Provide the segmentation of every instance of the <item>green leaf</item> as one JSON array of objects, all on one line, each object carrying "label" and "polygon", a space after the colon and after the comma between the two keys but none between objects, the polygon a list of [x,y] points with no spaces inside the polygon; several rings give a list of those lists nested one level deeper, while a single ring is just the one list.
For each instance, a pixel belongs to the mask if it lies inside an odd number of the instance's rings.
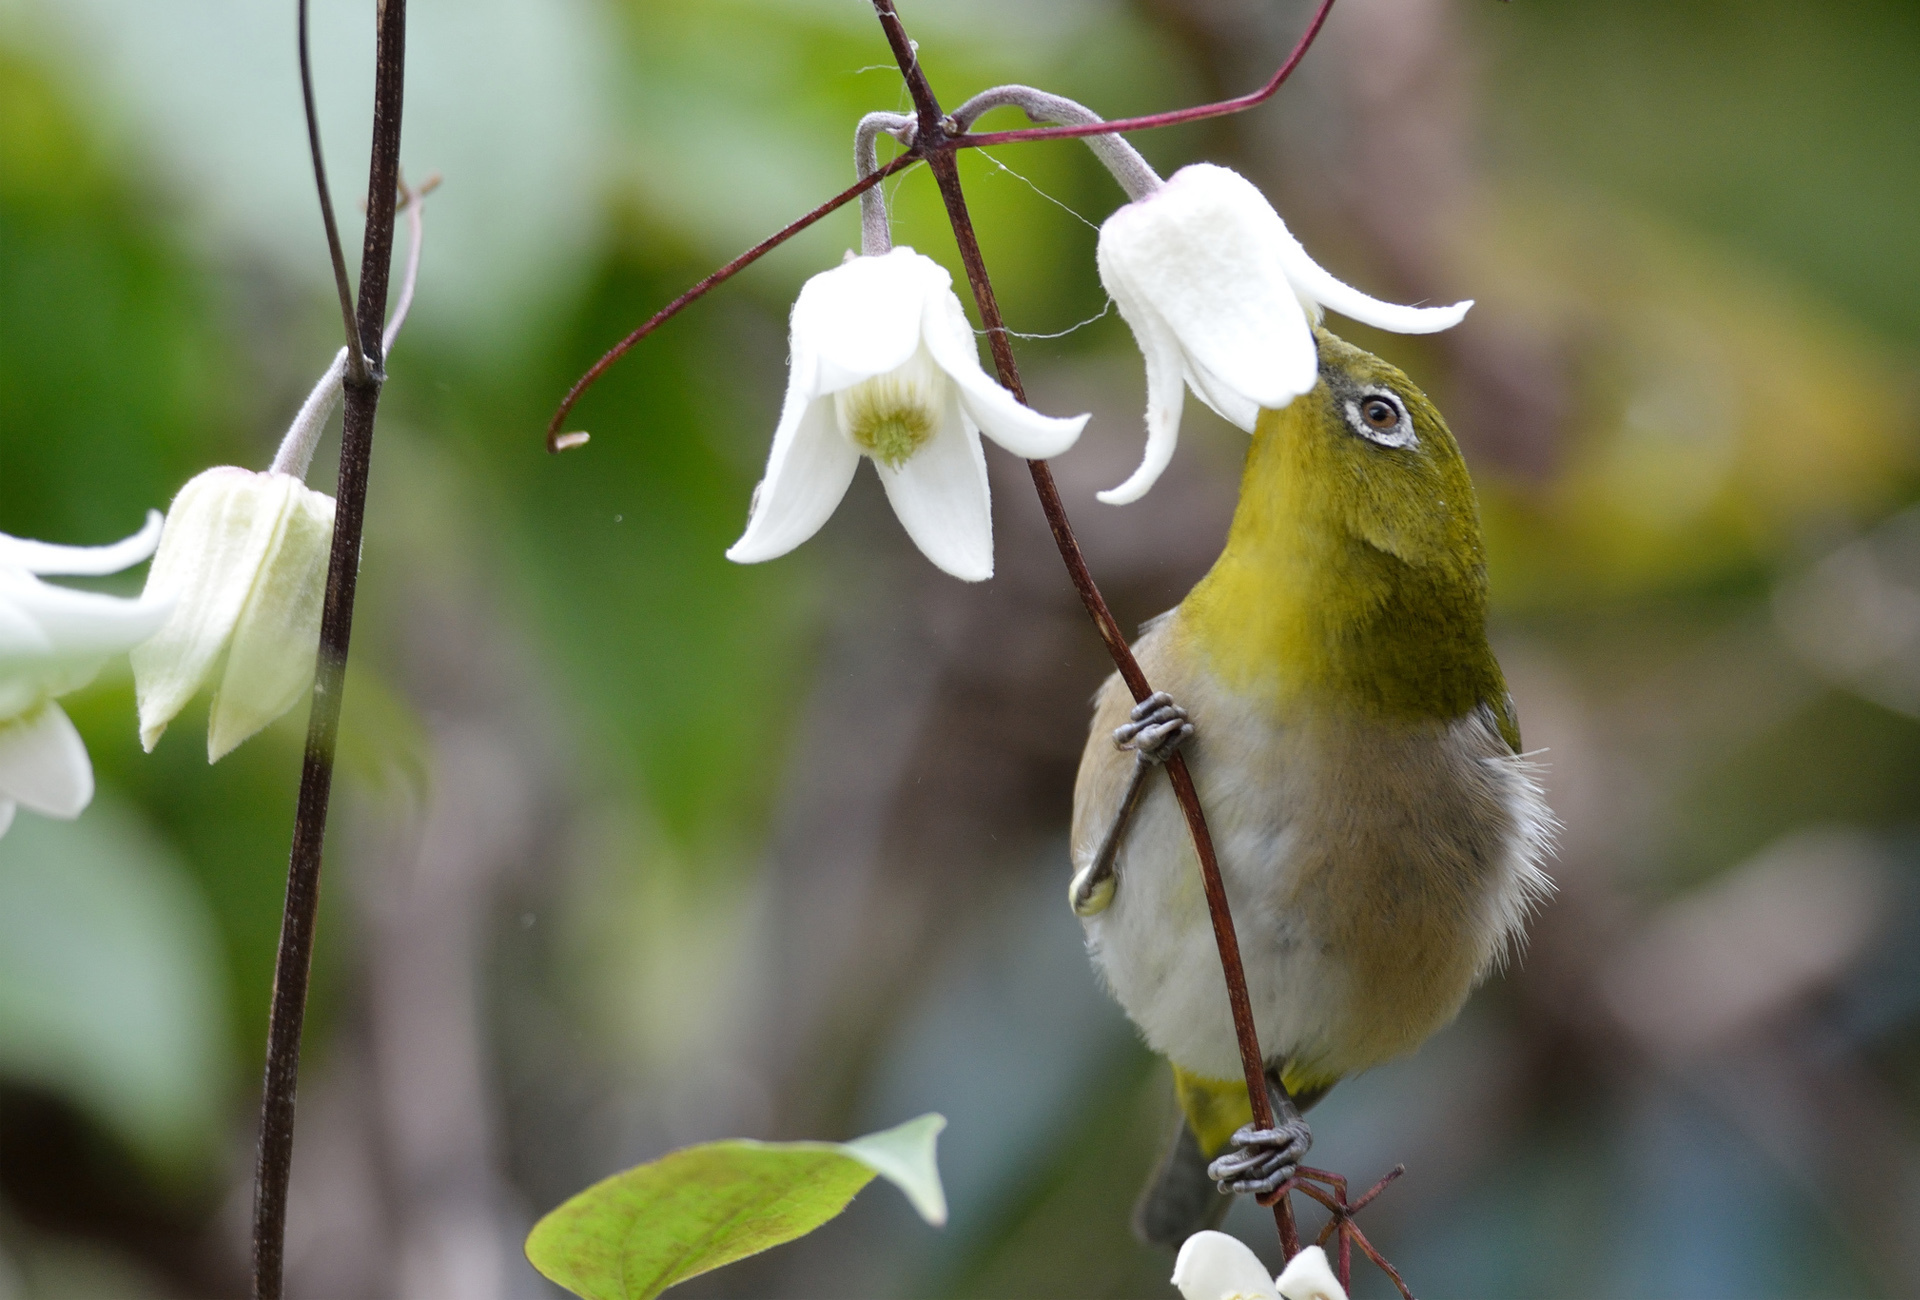
[{"label": "green leaf", "polygon": [[687,1148],[609,1178],[576,1195],[536,1223],[526,1242],[526,1256],[542,1274],[588,1300],[647,1300],[681,1281],[804,1235],[837,1216],[876,1173],[897,1184],[928,1223],[944,1223],[946,1207],[935,1161],[935,1141],[946,1120],[932,1113],[850,1143],[723,1141]]}]

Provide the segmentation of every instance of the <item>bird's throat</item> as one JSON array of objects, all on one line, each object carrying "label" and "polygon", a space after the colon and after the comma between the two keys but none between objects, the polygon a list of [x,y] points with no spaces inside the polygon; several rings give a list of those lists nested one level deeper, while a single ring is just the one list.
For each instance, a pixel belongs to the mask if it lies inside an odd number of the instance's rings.
[{"label": "bird's throat", "polygon": [[1283,412],[1266,412],[1249,453],[1240,498],[1225,551],[1181,606],[1178,634],[1191,654],[1230,689],[1283,715],[1330,707],[1383,719],[1455,719],[1484,702],[1502,700],[1506,689],[1485,638],[1486,594],[1476,543],[1464,564],[1445,556],[1405,558],[1360,535],[1347,493],[1363,490],[1322,454],[1323,441],[1304,425],[1315,413],[1304,399]]}]

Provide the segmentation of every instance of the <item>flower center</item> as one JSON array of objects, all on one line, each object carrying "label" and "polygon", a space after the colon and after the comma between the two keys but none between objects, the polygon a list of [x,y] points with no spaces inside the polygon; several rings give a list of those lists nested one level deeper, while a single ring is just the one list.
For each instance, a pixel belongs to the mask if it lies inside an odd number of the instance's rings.
[{"label": "flower center", "polygon": [[947,380],[923,347],[902,366],[835,394],[836,415],[843,432],[861,450],[889,468],[898,469],[932,437],[938,425],[938,413]]}]

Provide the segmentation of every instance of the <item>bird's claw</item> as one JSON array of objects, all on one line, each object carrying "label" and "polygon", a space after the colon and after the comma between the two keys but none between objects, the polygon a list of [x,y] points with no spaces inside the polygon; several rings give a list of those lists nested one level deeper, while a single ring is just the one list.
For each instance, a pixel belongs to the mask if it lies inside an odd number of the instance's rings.
[{"label": "bird's claw", "polygon": [[1175,704],[1167,692],[1157,691],[1133,707],[1130,715],[1131,721],[1114,730],[1114,742],[1120,749],[1132,749],[1144,760],[1153,764],[1165,763],[1195,732],[1186,710]]},{"label": "bird's claw", "polygon": [[1245,1193],[1260,1196],[1270,1195],[1295,1176],[1299,1163],[1312,1145],[1311,1131],[1304,1120],[1296,1116],[1280,1120],[1273,1129],[1257,1129],[1250,1123],[1237,1130],[1233,1136],[1234,1150],[1217,1158],[1209,1164],[1208,1175],[1217,1183],[1221,1194]]}]

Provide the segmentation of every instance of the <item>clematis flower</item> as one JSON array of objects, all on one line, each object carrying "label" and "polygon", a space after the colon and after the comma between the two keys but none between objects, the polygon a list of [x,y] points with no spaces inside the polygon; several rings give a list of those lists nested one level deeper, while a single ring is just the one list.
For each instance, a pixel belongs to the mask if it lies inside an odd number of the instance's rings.
[{"label": "clematis flower", "polygon": [[62,546],[0,534],[0,835],[11,825],[18,806],[65,820],[75,817],[90,803],[94,788],[92,769],[83,742],[55,698],[88,684],[107,660],[150,636],[168,612],[165,604],[147,597],[129,599],[65,588],[40,581],[38,575],[100,576],[120,571],[151,556],[161,534],[161,515],[152,511],[144,529],[115,544],[98,547]]},{"label": "clematis flower", "polygon": [[1136,500],[1152,486],[1172,458],[1187,385],[1214,411],[1251,433],[1262,409],[1282,408],[1317,382],[1317,355],[1312,329],[1326,308],[1367,324],[1397,333],[1427,333],[1449,328],[1463,318],[1472,300],[1445,307],[1405,307],[1379,301],[1343,283],[1315,263],[1258,189],[1237,173],[1214,164],[1185,166],[1155,190],[1115,211],[1100,229],[1096,255],[1103,284],[1132,330],[1147,362],[1147,447],[1142,465],[1120,486],[1097,494],[1101,501],[1119,505]]},{"label": "clematis flower", "polygon": [[795,303],[791,320],[789,381],[765,476],[756,490],[746,531],[726,555],[735,562],[755,563],[786,554],[816,533],[842,499],[863,456],[873,461],[890,502],[910,537],[936,566],[958,578],[977,582],[993,575],[989,487],[979,434],[1024,458],[1049,458],[1073,445],[1088,416],[1056,420],[1028,409],[981,369],[972,331],[945,269],[906,246],[879,255],[855,257],[808,280]]},{"label": "clematis flower", "polygon": [[1269,1278],[1259,1257],[1238,1239],[1224,1233],[1208,1230],[1189,1236],[1177,1256],[1172,1282],[1186,1300],[1347,1300],[1346,1292],[1340,1285],[1320,1247],[1309,1245],[1296,1254],[1277,1278]]},{"label": "clematis flower", "polygon": [[143,748],[151,752],[170,722],[202,686],[216,677],[208,737],[209,762],[214,762],[292,707],[313,681],[335,502],[291,474],[217,466],[188,481],[172,503],[148,579],[147,596],[173,602],[166,623],[131,655]]}]

